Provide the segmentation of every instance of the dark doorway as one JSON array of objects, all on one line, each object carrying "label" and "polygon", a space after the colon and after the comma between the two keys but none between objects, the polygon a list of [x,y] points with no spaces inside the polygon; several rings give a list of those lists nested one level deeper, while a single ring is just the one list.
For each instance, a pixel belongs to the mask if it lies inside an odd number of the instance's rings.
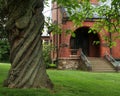
[{"label": "dark doorway", "polygon": [[70,40],[70,48],[76,50],[80,48],[82,49],[83,53],[87,56],[99,57],[100,56],[99,52],[100,54],[100,46],[99,48],[100,44],[97,44],[97,45],[92,42],[97,41],[99,41],[99,39],[98,35],[91,32],[92,33],[88,33],[89,29],[89,27],[83,27],[81,28],[80,28],[75,31],[75,35],[77,35],[75,37],[71,37]]}]

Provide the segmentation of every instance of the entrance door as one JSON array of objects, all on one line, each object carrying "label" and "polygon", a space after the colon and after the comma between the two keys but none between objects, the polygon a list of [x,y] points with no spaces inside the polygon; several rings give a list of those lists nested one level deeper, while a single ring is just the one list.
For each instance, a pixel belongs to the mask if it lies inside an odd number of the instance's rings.
[{"label": "entrance door", "polygon": [[97,58],[100,54],[99,55],[100,51],[99,53],[100,49],[99,51],[99,45],[96,45],[92,42],[94,41],[98,41],[99,39],[97,34],[89,33],[88,34],[89,28],[87,27],[83,27],[81,28],[80,28],[75,31],[75,35],[77,35],[75,37],[71,37],[70,42],[70,48],[73,49],[77,49],[81,48],[83,52],[86,56],[91,56],[96,57],[97,55]]}]

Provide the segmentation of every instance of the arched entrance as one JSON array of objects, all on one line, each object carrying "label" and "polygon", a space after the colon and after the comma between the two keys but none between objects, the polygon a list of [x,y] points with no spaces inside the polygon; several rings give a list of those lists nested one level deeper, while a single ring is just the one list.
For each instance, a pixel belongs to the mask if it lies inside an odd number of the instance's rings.
[{"label": "arched entrance", "polygon": [[75,30],[75,34],[76,36],[75,37],[71,37],[70,40],[70,48],[74,50],[76,50],[80,48],[81,48],[84,53],[86,56],[95,57],[99,57],[100,55],[100,44],[97,44],[97,45],[92,42],[96,41],[100,41],[99,38],[98,34],[94,34],[93,32],[89,33],[87,32],[90,30],[89,27],[80,27],[82,28],[77,28],[79,29]]}]

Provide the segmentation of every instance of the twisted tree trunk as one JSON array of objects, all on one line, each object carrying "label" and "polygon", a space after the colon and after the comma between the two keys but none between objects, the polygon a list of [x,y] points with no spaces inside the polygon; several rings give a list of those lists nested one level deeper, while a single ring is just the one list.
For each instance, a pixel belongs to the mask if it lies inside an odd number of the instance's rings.
[{"label": "twisted tree trunk", "polygon": [[6,86],[12,88],[39,88],[43,87],[52,88],[53,86],[47,74],[46,75],[46,70],[45,66],[43,62],[42,51],[42,46],[41,35],[44,24],[44,17],[42,13],[43,7],[43,0],[8,0],[8,10],[9,8],[8,16],[9,18],[7,24],[7,28],[9,32],[9,39],[11,47],[10,59],[11,63],[11,68],[9,72],[8,77],[5,81],[4,86]]}]

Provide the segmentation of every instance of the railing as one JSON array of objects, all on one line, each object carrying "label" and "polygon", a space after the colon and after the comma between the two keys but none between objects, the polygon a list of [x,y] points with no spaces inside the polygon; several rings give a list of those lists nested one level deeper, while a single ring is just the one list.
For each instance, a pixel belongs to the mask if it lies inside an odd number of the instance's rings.
[{"label": "railing", "polygon": [[80,56],[82,60],[82,61],[85,65],[86,66],[88,71],[92,71],[92,67],[90,63],[90,62],[82,51],[81,49],[81,53]]},{"label": "railing", "polygon": [[120,70],[120,63],[115,60],[110,54],[109,55],[107,51],[105,54],[105,57],[107,60],[109,62],[114,66],[117,72]]}]

